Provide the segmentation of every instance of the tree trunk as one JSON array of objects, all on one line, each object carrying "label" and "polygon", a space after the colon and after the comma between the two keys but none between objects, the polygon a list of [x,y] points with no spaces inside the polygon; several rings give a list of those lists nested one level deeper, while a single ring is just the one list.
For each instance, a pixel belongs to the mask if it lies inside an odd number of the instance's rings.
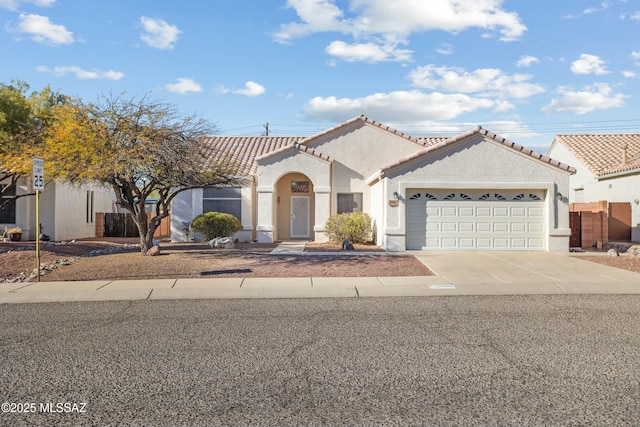
[{"label": "tree trunk", "polygon": [[142,255],[146,255],[149,249],[153,246],[154,234],[161,222],[167,215],[161,215],[153,217],[149,222],[147,212],[142,211],[133,216],[134,222],[136,223],[140,237],[140,249]]}]

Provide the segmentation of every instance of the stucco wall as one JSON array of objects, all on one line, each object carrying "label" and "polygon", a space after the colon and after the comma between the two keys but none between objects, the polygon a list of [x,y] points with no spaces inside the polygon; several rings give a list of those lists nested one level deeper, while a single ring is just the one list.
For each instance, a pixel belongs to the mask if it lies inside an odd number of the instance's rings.
[{"label": "stucco wall", "polygon": [[408,188],[460,189],[537,189],[545,191],[547,215],[546,231],[547,235],[546,249],[550,251],[568,251],[570,234],[568,212],[568,199],[558,201],[555,197],[556,193],[568,194],[569,182],[569,174],[553,166],[549,165],[490,140],[485,139],[480,135],[475,135],[451,148],[445,149],[394,169],[387,173],[388,184],[385,190],[385,199],[392,199],[394,191],[403,196],[397,208],[388,208],[384,232],[387,247],[391,250],[402,250],[405,246],[406,192]]},{"label": "stucco wall", "polygon": [[360,122],[356,122],[351,126],[313,142],[309,146],[330,157],[334,161],[331,185],[332,189],[332,207],[331,214],[337,213],[337,193],[363,193],[363,200],[364,210],[370,213],[370,207],[372,203],[370,188],[365,182],[368,178],[391,160],[407,156],[423,149],[420,145],[411,142],[402,137],[393,135],[372,125]]},{"label": "stucco wall", "polygon": [[[111,212],[115,197],[112,188],[95,184],[87,184],[80,186],[74,186],[63,183],[55,183],[55,190],[54,219],[55,227],[45,225],[50,222],[48,209],[41,211],[41,216],[44,232],[56,241],[95,237],[95,212]],[[93,214],[88,223],[87,218],[87,191],[93,191]],[[48,202],[50,193],[43,198],[43,206],[53,206]]]},{"label": "stucco wall", "polygon": [[[95,212],[111,212],[115,196],[111,188],[95,184],[84,184],[76,186],[60,182],[48,182],[40,195],[40,222],[43,226],[42,231],[56,241],[95,237]],[[36,220],[36,201],[34,196],[18,198],[16,206],[16,225],[23,228],[22,240],[35,240],[37,231]],[[94,192],[93,217],[91,221],[87,222],[87,190]],[[25,194],[32,191],[27,178],[20,180],[17,190],[18,194]],[[1,229],[8,225],[0,224]]]}]

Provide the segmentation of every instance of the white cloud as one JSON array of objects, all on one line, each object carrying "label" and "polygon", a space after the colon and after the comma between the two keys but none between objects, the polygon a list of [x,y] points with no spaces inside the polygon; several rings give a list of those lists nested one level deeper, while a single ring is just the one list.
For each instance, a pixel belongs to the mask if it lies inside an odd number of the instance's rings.
[{"label": "white cloud", "polygon": [[631,78],[636,77],[636,73],[632,71],[631,71],[626,70],[622,71],[623,76],[627,78]]},{"label": "white cloud", "polygon": [[479,69],[469,72],[462,68],[454,67],[437,67],[432,64],[414,69],[410,74],[413,86],[421,88],[435,90],[441,90],[446,92],[473,93],[483,96],[522,99],[544,92],[544,88],[540,85],[528,82],[533,78],[529,75],[521,74],[508,75],[497,69]]},{"label": "white cloud", "polygon": [[165,89],[170,92],[182,94],[193,92],[201,92],[203,89],[198,83],[193,80],[189,78],[178,78],[177,83],[169,84],[165,85]]},{"label": "white cloud", "polygon": [[49,44],[55,46],[65,44],[72,44],[74,41],[73,33],[69,31],[62,25],[52,23],[48,17],[34,14],[20,14],[18,27],[20,32],[29,34],[33,40],[39,43]]},{"label": "white cloud", "polygon": [[630,55],[632,59],[639,61],[636,65],[640,66],[640,51],[636,52],[637,51],[632,51],[632,53]]},{"label": "white cloud", "polygon": [[78,79],[97,80],[119,80],[124,77],[124,73],[111,70],[105,71],[96,69],[90,70],[85,70],[76,66],[59,66],[52,68],[42,66],[37,67],[37,71],[45,73],[51,73],[57,77],[62,77],[67,74],[74,74]]},{"label": "white cloud", "polygon": [[[300,21],[282,24],[273,37],[277,42],[286,43],[298,38],[321,32],[336,32],[351,35],[356,43],[351,45],[343,41],[343,46],[367,46],[366,41],[394,51],[399,44],[405,44],[412,33],[437,30],[455,33],[472,28],[478,28],[494,34],[499,33],[502,41],[511,41],[519,39],[527,28],[521,21],[517,13],[505,11],[502,7],[502,0],[433,0],[426,2],[411,0],[350,0],[348,9],[343,10],[336,4],[336,0],[287,0],[287,7],[295,9]],[[371,61],[371,55],[360,55],[349,56],[350,60],[356,60],[361,56],[367,61]]]},{"label": "white cloud", "polygon": [[379,93],[360,98],[315,97],[308,101],[303,108],[304,112],[309,119],[324,121],[341,122],[358,115],[363,114],[376,118],[387,123],[402,123],[452,119],[462,114],[475,111],[482,108],[486,109],[496,107],[496,102],[488,99],[475,98],[462,94],[425,93],[417,90],[411,91],[398,91],[387,93]]},{"label": "white cloud", "polygon": [[55,4],[57,0],[0,0],[0,8],[6,9],[14,11],[18,10],[21,4],[33,4],[40,7],[49,7]]},{"label": "white cloud", "polygon": [[535,63],[539,63],[541,61],[536,57],[528,55],[522,55],[518,61],[517,60],[516,66],[520,68],[527,67],[528,67]]},{"label": "white cloud", "polygon": [[243,89],[234,90],[233,93],[250,97],[255,97],[264,94],[266,91],[265,87],[257,83],[252,81],[245,82],[245,88]]},{"label": "white cloud", "polygon": [[623,107],[625,102],[627,95],[612,93],[611,87],[605,83],[599,83],[591,86],[588,86],[579,91],[575,91],[568,87],[560,87],[559,91],[562,97],[553,99],[550,103],[541,110],[545,113],[558,113],[565,112],[579,114],[585,114],[592,111]]},{"label": "white cloud", "polygon": [[348,44],[342,41],[334,41],[326,48],[326,52],[331,55],[345,60],[349,62],[360,61],[374,62],[395,61],[407,61],[411,59],[412,50],[397,49],[395,45],[382,46],[372,43]]},{"label": "white cloud", "polygon": [[438,53],[444,55],[450,55],[454,53],[454,49],[452,45],[448,43],[443,43],[438,47],[434,50]]},{"label": "white cloud", "polygon": [[611,2],[607,1],[601,3],[599,7],[591,7],[584,10],[583,10],[582,14],[591,14],[603,11],[607,9],[611,6]]},{"label": "white cloud", "polygon": [[173,49],[181,31],[176,26],[168,24],[168,23],[161,19],[155,19],[142,16],[140,19],[144,32],[140,36],[143,41],[149,46],[160,49]]},{"label": "white cloud", "polygon": [[576,74],[590,74],[603,75],[609,73],[605,66],[605,61],[599,57],[595,55],[585,54],[581,54],[579,59],[575,61],[571,64],[571,71]]},{"label": "white cloud", "polygon": [[631,17],[632,20],[636,20],[640,21],[640,11],[636,11]]}]

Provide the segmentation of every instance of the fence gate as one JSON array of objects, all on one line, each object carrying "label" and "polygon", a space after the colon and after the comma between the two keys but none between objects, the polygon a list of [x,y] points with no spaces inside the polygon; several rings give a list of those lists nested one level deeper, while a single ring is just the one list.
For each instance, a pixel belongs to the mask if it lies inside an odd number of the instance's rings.
[{"label": "fence gate", "polygon": [[104,237],[138,237],[139,233],[136,225],[131,215],[127,213],[104,213]]},{"label": "fence gate", "polygon": [[581,219],[580,212],[569,212],[570,226],[571,231],[570,242],[570,247],[575,248],[580,248],[582,243],[581,238]]}]

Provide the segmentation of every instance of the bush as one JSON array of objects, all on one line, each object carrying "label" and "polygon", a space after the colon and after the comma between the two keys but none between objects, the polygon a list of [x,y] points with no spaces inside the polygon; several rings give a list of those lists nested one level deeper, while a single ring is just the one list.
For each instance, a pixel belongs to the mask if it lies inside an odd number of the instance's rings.
[{"label": "bush", "polygon": [[329,218],[325,226],[325,234],[333,241],[341,242],[347,239],[354,243],[370,243],[372,239],[372,224],[371,217],[366,213],[358,212],[346,213],[335,215]]},{"label": "bush", "polygon": [[216,212],[207,212],[196,217],[192,222],[190,227],[193,232],[201,233],[207,241],[220,237],[230,237],[235,233],[243,229],[243,227],[239,219],[231,214]]}]

